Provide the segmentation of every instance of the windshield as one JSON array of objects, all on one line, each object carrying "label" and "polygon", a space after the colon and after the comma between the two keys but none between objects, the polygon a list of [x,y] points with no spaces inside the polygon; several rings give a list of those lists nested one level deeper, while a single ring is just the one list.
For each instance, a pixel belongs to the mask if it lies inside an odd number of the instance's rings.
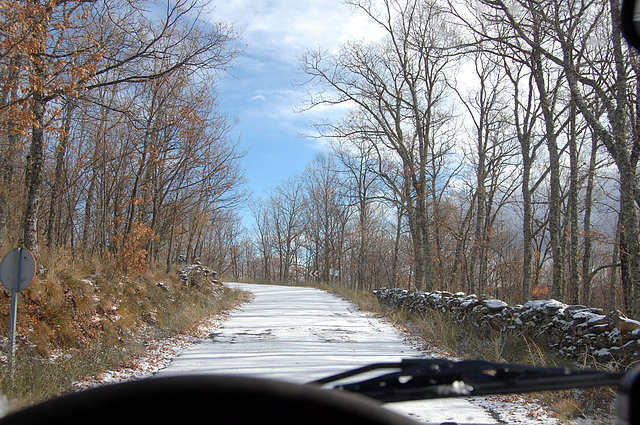
[{"label": "windshield", "polygon": [[[547,366],[626,370],[640,361],[640,228],[637,166],[640,155],[640,61],[619,32],[620,5],[615,1],[436,0],[262,1],[203,2],[195,0],[0,1],[0,241],[3,255],[16,247],[27,249],[1,265],[4,356],[0,388],[10,410],[69,391],[116,380],[124,364],[138,377],[164,368],[192,338],[227,345],[215,354],[240,363],[197,364],[203,371],[252,371],[304,383],[368,363],[397,361],[404,357],[443,357]],[[593,415],[613,405],[613,390],[590,390],[582,394],[567,392],[535,402],[569,418]],[[397,348],[370,320],[363,311],[384,316],[404,331],[410,347]],[[316,301],[317,293],[229,282],[320,288],[351,301],[361,310]],[[263,307],[229,324],[234,334],[217,329],[238,305]],[[256,358],[260,352],[280,356],[281,363]],[[321,353],[321,361],[297,361],[310,352]],[[250,361],[233,357],[250,352],[257,347]],[[178,338],[170,350],[163,343],[169,338]]]}]

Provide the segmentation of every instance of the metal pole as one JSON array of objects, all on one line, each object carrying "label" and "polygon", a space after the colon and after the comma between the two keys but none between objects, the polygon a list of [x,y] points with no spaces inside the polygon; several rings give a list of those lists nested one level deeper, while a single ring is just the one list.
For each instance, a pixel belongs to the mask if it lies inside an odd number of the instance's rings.
[{"label": "metal pole", "polygon": [[9,345],[9,361],[10,375],[13,380],[14,369],[15,351],[16,322],[17,312],[18,292],[11,292],[10,307],[10,315],[9,319],[10,323],[9,328],[10,332]]},{"label": "metal pole", "polygon": [[10,312],[10,355],[9,362],[11,379],[13,380],[15,364],[15,344],[16,332],[17,312],[17,308],[19,287],[19,283],[22,276],[23,261],[22,256],[22,248],[18,248],[17,281],[15,291],[11,291]]}]

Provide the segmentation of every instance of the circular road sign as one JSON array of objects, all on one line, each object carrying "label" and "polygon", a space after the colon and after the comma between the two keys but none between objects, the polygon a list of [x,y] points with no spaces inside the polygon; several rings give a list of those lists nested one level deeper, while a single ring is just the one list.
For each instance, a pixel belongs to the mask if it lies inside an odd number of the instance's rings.
[{"label": "circular road sign", "polygon": [[27,288],[33,282],[36,271],[36,262],[35,258],[31,252],[24,248],[15,248],[5,255],[0,263],[0,281],[5,288],[11,292],[19,292]]}]

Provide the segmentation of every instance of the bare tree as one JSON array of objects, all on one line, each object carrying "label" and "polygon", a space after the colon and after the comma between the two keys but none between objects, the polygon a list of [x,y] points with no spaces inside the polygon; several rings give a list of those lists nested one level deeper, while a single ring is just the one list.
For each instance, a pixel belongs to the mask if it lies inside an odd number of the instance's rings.
[{"label": "bare tree", "polygon": [[[468,291],[484,293],[487,279],[488,255],[493,222],[504,202],[499,202],[494,208],[494,199],[500,190],[510,196],[517,179],[513,177],[517,171],[506,166],[514,154],[512,137],[507,134],[506,103],[503,93],[502,79],[505,75],[499,63],[482,53],[477,53],[473,60],[476,80],[478,84],[477,90],[467,97],[463,95],[454,87],[451,88],[457,93],[473,124],[471,130],[473,141],[471,156],[475,171],[475,180],[473,186],[475,190],[473,196],[474,206],[470,206],[470,212],[475,210],[475,226],[468,268]],[[501,187],[504,181],[508,182],[508,187]]]},{"label": "bare tree", "polygon": [[371,261],[371,249],[374,242],[373,237],[374,224],[373,209],[373,201],[379,196],[378,189],[379,179],[376,173],[377,166],[374,148],[367,140],[352,138],[347,146],[338,144],[334,149],[335,153],[343,168],[346,175],[344,182],[344,190],[350,201],[350,205],[354,207],[357,213],[357,224],[355,232],[358,240],[356,251],[357,262],[355,279],[357,288],[363,289],[374,277],[370,272],[374,267]]},{"label": "bare tree", "polygon": [[[27,247],[36,250],[38,230],[37,220],[41,197],[44,161],[43,154],[45,131],[49,122],[45,120],[48,105],[56,106],[61,96],[76,97],[84,90],[90,90],[108,86],[151,81],[179,70],[216,70],[227,66],[236,51],[229,45],[233,35],[232,29],[221,25],[214,27],[204,25],[198,16],[199,8],[195,2],[182,1],[167,5],[165,18],[160,20],[130,2],[68,1],[20,3],[22,25],[17,26],[3,45],[2,58],[25,57],[28,61],[21,61],[17,71],[30,74],[20,91],[20,96],[1,108],[21,103],[29,105],[30,113],[31,138],[25,176],[25,210],[22,227],[21,241]],[[59,152],[58,163],[62,161],[68,139],[63,138]],[[53,229],[55,211],[50,220],[49,229]],[[50,38],[56,42],[46,42]],[[60,197],[55,193],[54,200]]]},{"label": "bare tree", "polygon": [[320,154],[307,166],[304,175],[306,198],[306,232],[311,243],[308,248],[314,260],[313,261],[321,271],[321,278],[326,281],[330,280],[330,270],[334,269],[340,271],[345,248],[347,227],[351,213],[340,179],[334,158]]},{"label": "bare tree", "polygon": [[[331,57],[319,52],[309,54],[303,59],[306,72],[318,82],[329,87],[332,94],[322,93],[309,99],[311,106],[326,103],[331,104],[350,101],[357,105],[364,119],[359,125],[360,129],[369,140],[374,140],[379,156],[396,155],[400,158],[406,183],[401,191],[412,235],[414,250],[416,287],[429,289],[433,287],[431,234],[433,230],[430,208],[429,179],[437,178],[429,173],[430,157],[439,132],[450,118],[442,104],[446,89],[443,73],[451,60],[446,52],[448,34],[443,12],[435,2],[401,1],[383,1],[380,12],[367,2],[353,2],[354,6],[360,9],[385,31],[386,41],[377,46],[367,46],[355,43],[346,44],[339,56]],[[345,133],[351,133],[354,129],[344,128]]]},{"label": "bare tree", "polygon": [[302,234],[304,230],[304,217],[305,199],[303,191],[303,182],[295,177],[284,182],[273,190],[270,194],[268,205],[272,227],[272,245],[279,259],[279,282],[290,282],[290,271],[297,265]]}]

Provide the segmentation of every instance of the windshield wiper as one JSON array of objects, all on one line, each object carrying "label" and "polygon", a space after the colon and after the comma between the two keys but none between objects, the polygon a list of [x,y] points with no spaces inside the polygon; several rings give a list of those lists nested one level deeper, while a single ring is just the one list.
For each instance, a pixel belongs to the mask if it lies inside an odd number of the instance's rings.
[{"label": "windshield wiper", "polygon": [[326,385],[376,371],[389,370],[395,371],[359,381],[337,384],[330,388],[357,393],[384,402],[393,402],[436,398],[531,392],[562,389],[618,385],[624,374],[623,372],[603,372],[592,370],[573,370],[566,368],[536,367],[512,364],[493,363],[485,361],[455,361],[436,359],[405,359],[396,363],[379,363],[359,368],[314,381],[313,384]]}]

